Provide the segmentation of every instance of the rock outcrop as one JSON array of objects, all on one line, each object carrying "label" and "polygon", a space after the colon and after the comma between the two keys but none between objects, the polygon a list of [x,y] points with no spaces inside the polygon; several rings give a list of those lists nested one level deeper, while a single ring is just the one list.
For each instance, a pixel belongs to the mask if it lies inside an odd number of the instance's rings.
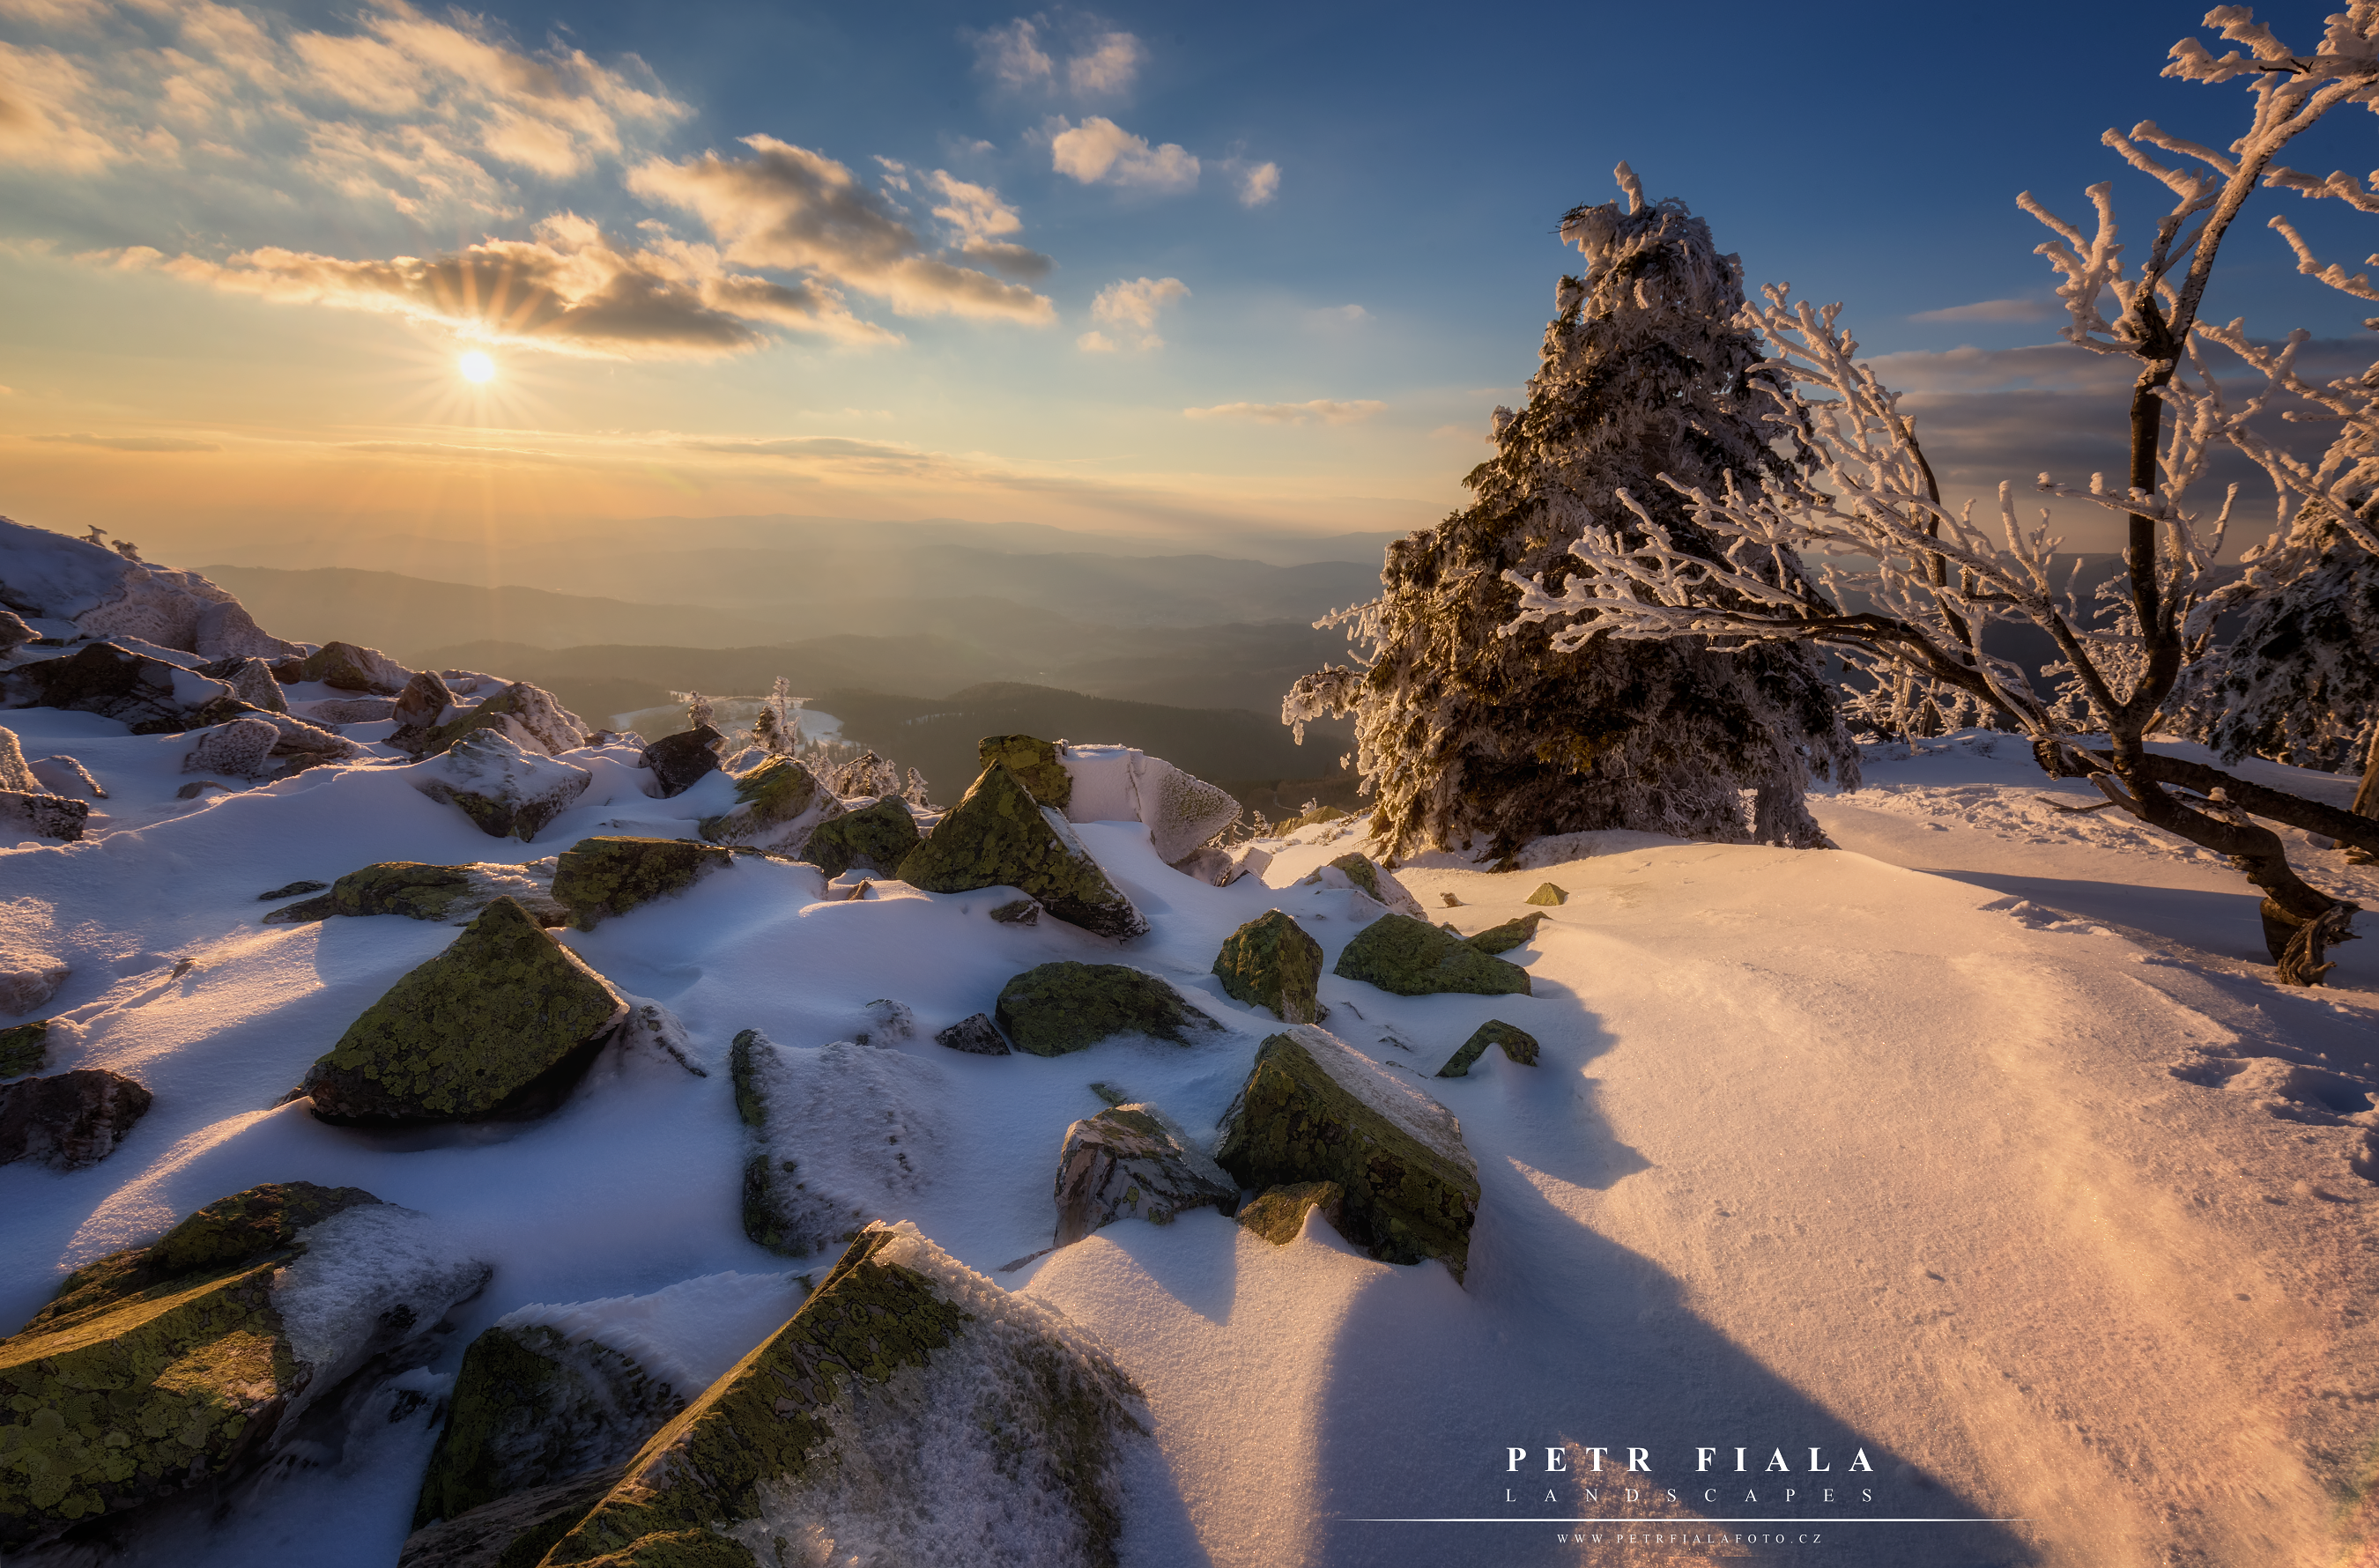
[{"label": "rock outcrop", "polygon": [[475,1120],[542,1113],[554,1105],[628,1013],[624,999],[507,897],[491,902],[444,951],[408,973],[351,1025],[332,1049],[315,1062],[294,1095],[310,1098],[314,1114],[326,1121],[376,1124]]},{"label": "rock outcrop", "polygon": [[66,624],[51,628],[51,634],[100,638],[123,635],[213,661],[239,656],[283,659],[301,653],[299,646],[264,633],[234,597],[199,573],[149,565],[103,545],[0,519],[0,555],[7,559],[6,603],[17,614]]},{"label": "rock outcrop", "polygon": [[284,685],[316,681],[342,691],[393,697],[405,689],[414,673],[378,650],[334,639],[310,654],[285,661],[273,669],[274,677]]},{"label": "rock outcrop", "polygon": [[1528,971],[1482,952],[1461,938],[1419,919],[1390,913],[1376,918],[1346,946],[1332,973],[1362,982],[1399,995],[1414,995],[1450,992],[1487,995],[1531,994]]},{"label": "rock outcrop", "polygon": [[1480,1191],[1475,1163],[1462,1142],[1458,1121],[1444,1107],[1394,1080],[1361,1055],[1318,1027],[1299,1026],[1265,1039],[1247,1082],[1226,1114],[1214,1161],[1243,1187],[1259,1190],[1315,1181],[1335,1181],[1343,1190],[1339,1228],[1347,1240],[1384,1261],[1406,1264],[1437,1257],[1461,1280]]},{"label": "rock outcrop", "polygon": [[1351,852],[1334,860],[1305,878],[1303,882],[1359,889],[1385,910],[1417,919],[1425,918],[1422,905],[1390,873],[1362,854]]},{"label": "rock outcrop", "polygon": [[[475,862],[454,865],[404,862],[379,862],[344,874],[319,897],[286,905],[264,914],[262,923],[304,923],[339,916],[399,915],[413,919],[461,924],[479,914],[498,898],[511,898],[543,927],[565,924],[571,912],[554,897],[557,862],[549,860],[520,865],[500,862]],[[263,896],[267,899],[321,888],[321,883],[300,884]]]},{"label": "rock outcrop", "polygon": [[999,1027],[1019,1050],[1045,1057],[1070,1054],[1117,1035],[1143,1035],[1188,1046],[1196,1033],[1219,1033],[1223,1026],[1189,1002],[1164,979],[1130,966],[1060,960],[1013,976],[1002,989],[994,1013]]},{"label": "rock outcrop", "polygon": [[837,1041],[818,1048],[782,1047],[755,1030],[735,1036],[731,1055],[737,1110],[754,1137],[743,1193],[743,1226],[753,1241],[784,1256],[803,1257],[847,1242],[871,1220],[911,1211],[915,1195],[932,1182],[950,1131],[945,1081],[933,1064],[904,1053]]},{"label": "rock outcrop", "polygon": [[238,716],[248,709],[225,684],[173,663],[103,642],[86,645],[71,654],[15,666],[0,676],[0,706],[49,707],[92,713],[125,723],[135,734],[163,733],[207,728]]},{"label": "rock outcrop", "polygon": [[600,837],[583,839],[561,854],[551,897],[568,912],[568,924],[589,931],[606,918],[622,914],[644,904],[683,891],[697,880],[731,863],[733,852],[722,847],[686,840],[635,837]]},{"label": "rock outcrop", "polygon": [[1064,1248],[1117,1219],[1139,1218],[1162,1225],[1192,1208],[1214,1207],[1228,1216],[1238,1205],[1238,1187],[1151,1104],[1127,1103],[1069,1125],[1062,1145],[1055,1186],[1057,1216],[1054,1245]]},{"label": "rock outcrop", "polygon": [[801,855],[820,867],[830,879],[852,869],[863,868],[896,876],[902,861],[923,841],[908,802],[896,796],[886,796],[868,805],[818,825],[810,834]]},{"label": "rock outcrop", "polygon": [[790,757],[772,757],[735,778],[736,805],[725,813],[701,821],[702,837],[715,843],[744,845],[799,855],[813,827],[843,814],[844,807],[802,762]]},{"label": "rock outcrop", "polygon": [[1151,1429],[1139,1391],[1095,1342],[1062,1317],[965,1269],[907,1224],[867,1226],[789,1323],[710,1388],[639,1453],[617,1488],[549,1552],[549,1565],[740,1565],[777,1559],[773,1542],[799,1540],[814,1561],[926,1562],[961,1541],[978,1561],[1062,1568],[1114,1563],[1122,1520],[1121,1459]]},{"label": "rock outcrop", "polygon": [[1472,1034],[1436,1074],[1441,1078],[1463,1078],[1491,1045],[1499,1046],[1508,1059],[1518,1065],[1536,1066],[1539,1058],[1539,1044],[1533,1036],[1502,1020],[1489,1019]]},{"label": "rock outcrop", "polygon": [[[407,742],[400,748],[423,756],[443,754],[472,736],[499,733],[528,753],[555,756],[584,747],[588,737],[585,723],[549,694],[527,682],[513,682],[472,706],[461,710],[417,734],[408,728],[402,730]],[[417,706],[405,711],[418,711],[433,694],[407,687]]]},{"label": "rock outcrop", "polygon": [[1344,1188],[1335,1181],[1320,1180],[1274,1187],[1245,1205],[1237,1217],[1242,1225],[1277,1247],[1294,1242],[1302,1234],[1309,1213],[1318,1209],[1333,1228],[1345,1235]]},{"label": "rock outcrop", "polygon": [[1275,910],[1240,926],[1222,946],[1213,968],[1226,995],[1242,1003],[1270,1008],[1284,1023],[1316,1023],[1322,1016],[1317,994],[1323,955],[1322,947],[1283,911]]},{"label": "rock outcrop", "polygon": [[1073,790],[1072,777],[1062,762],[1059,745],[1024,734],[984,737],[978,742],[979,764],[983,770],[1000,766],[1010,770],[1039,804],[1064,813],[1069,811]]},{"label": "rock outcrop", "polygon": [[1147,932],[1147,921],[1091,856],[1063,814],[1036,802],[1021,781],[1005,766],[987,767],[959,802],[901,862],[898,878],[930,892],[950,893],[1009,885],[1031,896],[1057,919],[1121,941]]},{"label": "rock outcrop", "polygon": [[21,1078],[0,1086],[0,1165],[29,1159],[66,1172],[82,1170],[107,1157],[151,1105],[151,1092],[134,1080],[105,1069],[86,1067],[47,1077]]},{"label": "rock outcrop", "polygon": [[645,748],[640,761],[652,773],[662,798],[674,798],[719,766],[719,747],[724,736],[707,724],[655,741]]},{"label": "rock outcrop", "polygon": [[91,810],[89,802],[52,793],[0,790],[0,833],[30,835],[69,842],[80,839]]},{"label": "rock outcrop", "polygon": [[481,730],[414,768],[414,786],[433,799],[457,806],[488,835],[530,840],[585,791],[593,776],[586,770],[526,748],[499,730]]}]

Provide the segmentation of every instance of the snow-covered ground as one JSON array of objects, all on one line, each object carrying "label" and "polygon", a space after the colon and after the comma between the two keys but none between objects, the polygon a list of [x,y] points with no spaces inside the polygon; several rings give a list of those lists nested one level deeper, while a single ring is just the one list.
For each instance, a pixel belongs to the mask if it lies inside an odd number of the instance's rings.
[{"label": "snow-covered ground", "polygon": [[[906,1218],[962,1261],[1088,1325],[1149,1393],[1157,1439],[1136,1477],[1124,1554],[1141,1564],[1669,1562],[2317,1564],[2372,1530],[2359,1502],[2379,1398],[2370,1283],[2379,1191],[2366,1176],[2379,943],[2347,945],[2327,990],[2272,985],[2244,883],[2217,862],[2101,814],[2062,814],[2020,742],[1961,736],[1870,765],[1871,788],[1817,802],[1841,850],[1793,852],[1604,833],[1543,843],[1516,873],[1429,853],[1397,873],[1432,915],[1472,932],[1514,917],[1547,880],[1569,893],[1528,947],[1535,995],[1398,997],[1325,975],[1330,1030],[1457,1115],[1484,1189],[1467,1275],[1371,1261],[1316,1222],[1281,1248],[1206,1211],[1161,1228],[1129,1220],[1013,1272],[995,1272],[1049,1245],[1058,1143],[1107,1084],[1209,1134],[1274,1021],[1226,998],[1208,971],[1224,937],[1274,905],[1298,916],[1333,959],[1354,933],[1348,894],[1296,880],[1364,841],[1358,823],[1306,830],[1263,874],[1218,890],[1166,868],[1137,824],[1083,824],[1081,836],[1155,927],[1123,948],[1048,920],[1024,929],[987,918],[1003,891],[936,897],[881,881],[865,899],[827,902],[815,871],[752,860],[566,942],[622,990],[663,1002],[690,1026],[706,1080],[654,1058],[609,1061],[544,1121],[405,1137],[326,1126],[280,1099],[353,1018],[453,932],[393,916],[264,927],[260,892],[382,860],[539,860],[596,831],[680,832],[726,802],[721,778],[670,802],[646,799],[630,750],[601,753],[593,788],[529,845],[490,838],[377,765],[319,768],[257,791],[174,801],[186,737],[135,737],[90,716],[14,710],[28,756],[72,752],[112,790],[84,843],[0,850],[0,941],[67,959],[50,1069],[100,1065],[139,1077],[157,1098],[122,1149],[84,1173],[0,1168],[0,1319],[21,1322],[70,1268],[258,1181],[348,1183],[438,1217],[499,1266],[433,1373],[506,1314],[632,1322],[663,1357],[672,1308],[617,1302],[718,1275],[772,1276],[689,1290],[686,1365],[708,1366],[749,1322],[750,1288],[801,1290],[740,1228],[743,1139],[724,1070],[731,1036],[751,1026],[794,1048],[852,1037],[881,996],[912,1007],[948,1130]],[[160,1560],[184,1565],[392,1563],[433,1432],[378,1416],[331,1462]],[[988,1007],[1009,975],[1058,957],[1134,963],[1169,976],[1231,1031],[1190,1047],[1119,1039],[1056,1060],[945,1051],[931,1031]],[[1462,1080],[1431,1075],[1489,1017],[1542,1042],[1536,1068],[1489,1053]],[[2308,847],[2314,879],[2379,905],[2374,879]],[[2340,801],[2351,781],[2297,776]]]}]

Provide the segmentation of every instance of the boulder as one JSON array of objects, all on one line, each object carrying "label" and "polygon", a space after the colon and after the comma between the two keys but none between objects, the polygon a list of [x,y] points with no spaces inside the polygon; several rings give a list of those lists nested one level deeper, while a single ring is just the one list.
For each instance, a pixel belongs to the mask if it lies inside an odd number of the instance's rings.
[{"label": "boulder", "polygon": [[72,842],[80,838],[89,815],[90,802],[52,794],[0,790],[0,832],[10,832]]},{"label": "boulder", "polygon": [[1061,812],[1068,812],[1073,790],[1072,778],[1060,760],[1061,749],[1057,744],[1025,735],[1003,735],[982,738],[978,743],[979,765],[984,770],[999,766],[1008,768],[1040,804]]},{"label": "boulder", "polygon": [[300,653],[298,646],[263,633],[234,597],[199,573],[152,566],[92,540],[79,539],[0,519],[0,559],[6,559],[6,602],[24,616],[66,621],[83,637],[127,636],[210,659],[246,656],[283,658]]},{"label": "boulder", "polygon": [[47,1077],[19,1079],[0,1086],[0,1166],[22,1160],[35,1160],[55,1170],[72,1172],[96,1164],[109,1155],[151,1105],[151,1092],[132,1079],[102,1068],[82,1068]]},{"label": "boulder", "polygon": [[978,1013],[937,1032],[935,1037],[937,1043],[948,1048],[970,1054],[991,1055],[1011,1055],[1010,1046],[986,1014]]},{"label": "boulder", "polygon": [[5,609],[0,609],[0,657],[4,657],[21,646],[39,640],[39,633],[17,614]]},{"label": "boulder", "polygon": [[[254,1188],[199,1209],[151,1246],[110,1254],[76,1272],[26,1329],[0,1345],[0,1546],[18,1550],[73,1526],[202,1485],[221,1489],[273,1463],[310,1406],[336,1403],[367,1364],[380,1374],[430,1359],[429,1333],[454,1305],[477,1293],[492,1270],[457,1249],[423,1215],[380,1202],[366,1191],[290,1183]],[[319,1444],[304,1462],[322,1463]]]},{"label": "boulder", "polygon": [[[565,924],[570,913],[551,892],[556,879],[556,862],[549,860],[521,865],[500,862],[476,862],[455,865],[402,862],[374,863],[341,876],[324,895],[269,911],[261,923],[304,923],[339,916],[400,915],[407,918],[460,924],[478,915],[498,898],[511,898],[543,927]],[[320,882],[298,883],[262,896],[266,899],[321,889]]]},{"label": "boulder", "polygon": [[1531,893],[1525,901],[1532,905],[1548,906],[1559,906],[1564,904],[1568,896],[1565,890],[1547,881]]},{"label": "boulder", "polygon": [[718,748],[723,738],[718,730],[706,725],[665,737],[644,748],[641,764],[652,772],[662,798],[671,798],[681,793],[719,766]]},{"label": "boulder", "polygon": [[[272,901],[299,897],[303,895],[325,891],[331,885],[318,880],[300,879],[258,895],[258,901]],[[273,918],[269,915],[266,918],[269,923]],[[325,914],[338,912],[329,910]]]},{"label": "boulder", "polygon": [[1214,887],[1227,887],[1247,874],[1261,874],[1273,860],[1272,852],[1249,842],[1226,848],[1209,843],[1173,863],[1174,869]]},{"label": "boulder", "polygon": [[1519,1065],[1533,1066],[1538,1064],[1539,1045],[1533,1037],[1514,1026],[1500,1020],[1491,1019],[1477,1030],[1435,1075],[1441,1078],[1462,1078],[1491,1044],[1499,1046],[1508,1059]]},{"label": "boulder", "polygon": [[1228,793],[1138,749],[1121,746],[1064,744],[1057,750],[1071,782],[1067,815],[1073,821],[1137,820],[1148,827],[1158,856],[1169,864],[1178,863],[1237,820],[1241,808]]},{"label": "boulder", "polygon": [[183,759],[182,772],[255,779],[272,770],[271,754],[280,739],[280,731],[268,720],[243,717],[200,732],[198,742]]},{"label": "boulder", "polygon": [[568,911],[568,923],[578,929],[592,930],[601,921],[688,888],[699,878],[731,863],[733,852],[719,846],[685,840],[638,837],[600,837],[583,839],[562,854],[552,886],[552,898]]},{"label": "boulder", "polygon": [[442,952],[405,975],[350,1026],[332,1050],[314,1062],[293,1097],[310,1097],[314,1115],[327,1121],[374,1124],[475,1121],[551,1110],[627,1014],[625,1000],[572,952],[556,942],[511,898],[498,898]]},{"label": "boulder", "polygon": [[49,1019],[39,1019],[28,1023],[0,1030],[0,1079],[14,1078],[40,1071],[47,1060],[47,1036],[51,1029]]},{"label": "boulder", "polygon": [[490,837],[513,837],[527,842],[582,794],[593,778],[589,771],[525,748],[503,732],[490,730],[474,733],[439,756],[414,766],[414,786],[433,799],[456,805]]},{"label": "boulder", "polygon": [[953,893],[990,887],[1012,886],[1033,899],[1057,919],[1121,941],[1147,932],[1147,922],[1091,856],[1063,814],[1037,803],[1023,783],[1005,766],[987,767],[959,802],[901,862],[898,878],[930,892]]},{"label": "boulder", "polygon": [[308,717],[316,723],[328,726],[338,726],[385,721],[394,717],[394,700],[384,697],[354,697],[319,700],[309,705]]},{"label": "boulder", "polygon": [[854,1043],[888,1046],[916,1036],[916,1022],[913,1009],[905,1004],[889,998],[878,998],[868,1003],[864,1010],[866,1027],[853,1033]]},{"label": "boulder", "polygon": [[[469,737],[484,733],[502,734],[525,751],[555,756],[585,746],[588,735],[584,722],[545,691],[526,682],[513,682],[477,704],[417,735],[407,731],[407,743],[401,748],[419,756],[443,754]],[[427,703],[429,693],[417,694],[417,703]]]},{"label": "boulder", "polygon": [[1466,939],[1468,944],[1482,953],[1494,956],[1523,945],[1534,938],[1539,924],[1549,917],[1541,913],[1530,913],[1473,935]]},{"label": "boulder", "polygon": [[107,793],[86,766],[71,755],[54,754],[30,763],[30,769],[38,789],[53,795],[94,802],[107,798]]},{"label": "boulder", "polygon": [[870,1220],[912,1210],[916,1194],[932,1183],[951,1129],[944,1080],[935,1065],[904,1053],[837,1041],[818,1048],[781,1047],[755,1030],[735,1036],[731,1057],[738,1112],[753,1134],[743,1196],[743,1224],[751,1240],[781,1255],[799,1258],[834,1248],[856,1235]]},{"label": "boulder", "polygon": [[1042,965],[1012,977],[1002,989],[994,1013],[1000,1028],[1020,1051],[1046,1057],[1070,1054],[1117,1035],[1144,1035],[1188,1046],[1191,1031],[1220,1032],[1222,1026],[1189,1002],[1165,980],[1130,966],[1063,960]]},{"label": "boulder", "polygon": [[895,795],[883,797],[873,803],[819,825],[811,832],[801,855],[821,868],[830,879],[859,866],[894,875],[904,859],[923,839],[907,802]]},{"label": "boulder", "polygon": [[1437,1257],[1461,1281],[1480,1190],[1475,1163],[1462,1142],[1458,1121],[1444,1107],[1390,1078],[1370,1061],[1316,1026],[1306,1025],[1270,1036],[1261,1045],[1252,1072],[1225,1116],[1215,1162],[1243,1187],[1259,1190],[1313,1181],[1335,1181],[1343,1190],[1339,1228],[1347,1240],[1385,1262],[1409,1263]]},{"label": "boulder", "polygon": [[799,855],[814,827],[840,816],[846,811],[838,798],[825,789],[806,766],[791,757],[772,756],[735,778],[736,806],[701,822],[699,831],[709,841],[770,849]]},{"label": "boulder", "polygon": [[14,666],[0,677],[0,706],[49,707],[89,712],[123,722],[136,734],[177,732],[216,725],[247,711],[227,684],[182,667],[103,642],[87,645],[71,655]]},{"label": "boulder", "polygon": [[414,673],[377,650],[334,639],[311,654],[286,661],[272,671],[284,685],[315,681],[343,691],[393,696],[405,690]]},{"label": "boulder", "polygon": [[1318,1180],[1274,1187],[1249,1202],[1237,1215],[1241,1224],[1275,1246],[1286,1246],[1301,1236],[1308,1213],[1318,1209],[1333,1228],[1345,1235],[1344,1189],[1336,1181]]},{"label": "boulder", "polygon": [[1378,917],[1346,946],[1332,973],[1362,982],[1398,995],[1414,995],[1450,992],[1488,995],[1531,994],[1528,971],[1482,952],[1455,935],[1419,919],[1392,913]]},{"label": "boulder", "polygon": [[687,1401],[684,1393],[658,1380],[629,1356],[588,1337],[571,1338],[549,1324],[499,1325],[485,1330],[465,1350],[448,1404],[447,1419],[429,1458],[412,1522],[417,1530],[437,1520],[456,1518],[512,1494],[571,1480],[600,1468],[616,1473]]},{"label": "boulder", "polygon": [[38,951],[0,949],[0,1015],[30,1013],[50,1000],[71,973],[70,966],[63,959]]},{"label": "boulder", "polygon": [[414,673],[393,701],[391,716],[405,729],[424,730],[435,727],[456,700],[454,694],[437,672],[425,670]]},{"label": "boulder", "polygon": [[1292,917],[1276,909],[1241,926],[1224,942],[1212,968],[1227,995],[1240,1002],[1271,1009],[1283,1022],[1297,1024],[1319,1021],[1318,984],[1324,953],[1320,943],[1302,930]]},{"label": "boulder", "polygon": [[1119,1218],[1141,1218],[1161,1226],[1188,1210],[1214,1206],[1228,1216],[1238,1208],[1238,1188],[1217,1165],[1192,1148],[1187,1137],[1151,1105],[1128,1103],[1069,1125],[1062,1145],[1055,1186],[1057,1217],[1054,1246],[1066,1247]]},{"label": "boulder", "polygon": [[222,659],[199,667],[198,673],[224,682],[238,699],[260,711],[287,714],[288,705],[270,665],[264,658],[248,657]]},{"label": "boulder", "polygon": [[695,1047],[689,1031],[678,1016],[657,1002],[631,995],[625,997],[631,1011],[616,1035],[617,1047],[623,1056],[643,1055],[658,1060],[670,1061],[695,1078],[708,1078],[708,1071],[695,1060]]},{"label": "boulder", "polygon": [[1068,1568],[1114,1563],[1122,1526],[1124,1459],[1152,1429],[1140,1392],[1090,1335],[1063,1317],[966,1269],[905,1223],[866,1226],[791,1321],[700,1397],[636,1456],[618,1487],[549,1551],[547,1564],[744,1565],[757,1561],[744,1541],[796,1540],[814,1562],[923,1562],[950,1552],[956,1541],[975,1560]]},{"label": "boulder", "polygon": [[404,1543],[396,1568],[533,1568],[548,1550],[613,1488],[624,1466],[612,1465],[554,1483],[512,1493],[463,1514],[417,1529]]}]

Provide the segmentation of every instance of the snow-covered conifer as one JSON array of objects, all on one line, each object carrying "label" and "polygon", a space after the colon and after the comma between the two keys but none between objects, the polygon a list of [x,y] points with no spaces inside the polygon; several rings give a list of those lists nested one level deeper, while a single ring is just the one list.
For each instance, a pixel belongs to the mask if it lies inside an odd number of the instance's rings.
[{"label": "snow-covered conifer", "polygon": [[2379,708],[2379,559],[2334,525],[2326,525],[2304,571],[2250,601],[2231,643],[2183,672],[2175,730],[2204,742],[2229,762],[2248,755],[2331,772],[2357,770],[2363,762],[2364,743]]}]

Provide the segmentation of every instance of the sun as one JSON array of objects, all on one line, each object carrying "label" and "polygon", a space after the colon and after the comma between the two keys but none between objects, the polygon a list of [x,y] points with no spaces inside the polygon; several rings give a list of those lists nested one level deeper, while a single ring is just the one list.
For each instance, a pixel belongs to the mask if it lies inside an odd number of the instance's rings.
[{"label": "sun", "polygon": [[457,362],[457,368],[464,379],[475,384],[485,384],[490,382],[496,375],[496,365],[488,354],[478,351],[471,351],[463,355]]}]

